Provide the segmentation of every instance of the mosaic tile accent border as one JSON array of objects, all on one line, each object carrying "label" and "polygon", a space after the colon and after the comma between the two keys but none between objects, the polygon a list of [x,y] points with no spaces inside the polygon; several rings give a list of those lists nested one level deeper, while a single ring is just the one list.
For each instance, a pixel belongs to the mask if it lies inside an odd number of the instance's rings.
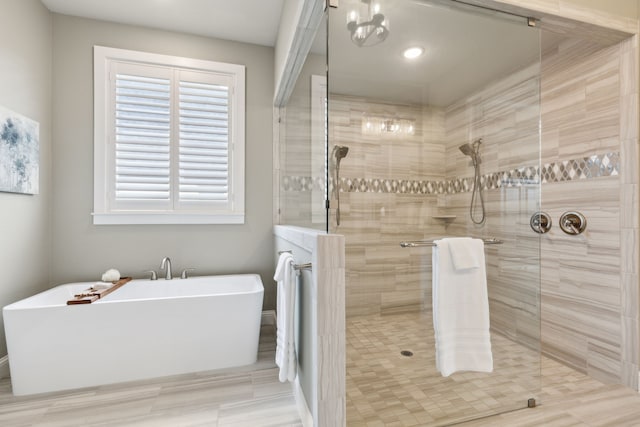
[{"label": "mosaic tile accent border", "polygon": [[[281,183],[280,187],[282,191],[302,192],[319,190],[324,192],[325,185],[325,181],[324,177],[294,176],[283,176],[281,179]],[[330,180],[331,184],[332,180]]]},{"label": "mosaic tile accent border", "polygon": [[[481,176],[481,185],[484,190],[492,190],[504,187],[517,187],[530,184],[549,183],[614,176],[619,176],[621,163],[619,152],[612,152],[583,158],[545,164],[540,168],[536,166],[527,166],[507,171],[496,172],[487,174]],[[437,181],[421,180],[403,180],[371,178],[358,178],[340,177],[339,188],[341,192],[364,192],[406,194],[455,194],[469,192],[473,189],[473,177]],[[306,176],[283,176],[281,183],[281,191],[301,192],[324,189],[324,177],[318,177],[314,178]],[[333,191],[333,179],[330,179],[330,191]]]}]

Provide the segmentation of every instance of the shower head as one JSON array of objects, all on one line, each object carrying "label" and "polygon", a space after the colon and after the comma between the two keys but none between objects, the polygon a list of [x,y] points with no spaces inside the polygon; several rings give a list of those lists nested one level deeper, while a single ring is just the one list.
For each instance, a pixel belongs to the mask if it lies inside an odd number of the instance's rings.
[{"label": "shower head", "polygon": [[347,156],[349,149],[349,147],[345,146],[339,146],[335,145],[333,149],[333,155],[338,162],[343,158]]},{"label": "shower head", "polygon": [[471,156],[471,157],[475,156],[475,152],[472,147],[469,143],[467,143],[460,146],[459,147],[460,150],[464,155]]},{"label": "shower head", "polygon": [[472,144],[466,143],[460,146],[459,145],[459,150],[465,155],[471,157],[474,166],[480,163],[480,158],[479,149],[482,142],[482,138],[478,138],[480,139],[475,140]]}]

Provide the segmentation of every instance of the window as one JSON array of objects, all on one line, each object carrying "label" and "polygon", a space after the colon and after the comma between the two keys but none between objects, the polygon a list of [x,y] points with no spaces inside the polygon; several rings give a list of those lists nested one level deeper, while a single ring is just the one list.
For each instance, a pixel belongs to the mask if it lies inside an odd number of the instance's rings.
[{"label": "window", "polygon": [[236,224],[244,222],[244,66],[95,46],[94,54],[94,224]]}]

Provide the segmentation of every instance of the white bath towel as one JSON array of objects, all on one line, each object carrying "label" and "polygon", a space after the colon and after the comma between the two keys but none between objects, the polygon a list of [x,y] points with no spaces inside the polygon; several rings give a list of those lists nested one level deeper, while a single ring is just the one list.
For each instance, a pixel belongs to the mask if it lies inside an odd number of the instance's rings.
[{"label": "white bath towel", "polygon": [[453,265],[455,270],[462,270],[479,267],[479,255],[483,255],[483,253],[477,251],[475,245],[470,242],[474,239],[467,237],[461,238],[448,238],[447,241]]},{"label": "white bath towel", "polygon": [[293,256],[287,252],[280,254],[274,278],[277,282],[277,329],[276,352],[275,362],[279,368],[279,382],[294,381],[297,373],[297,357],[295,347],[294,313],[295,309],[296,276],[294,268]]},{"label": "white bath towel", "polygon": [[433,252],[433,283],[432,287],[433,309],[433,319],[436,347],[436,369],[446,377],[457,371],[493,372],[493,363],[489,330],[490,324],[486,272],[483,241],[478,239],[464,239],[478,261],[477,268],[455,270],[451,256],[450,239],[437,240]]}]

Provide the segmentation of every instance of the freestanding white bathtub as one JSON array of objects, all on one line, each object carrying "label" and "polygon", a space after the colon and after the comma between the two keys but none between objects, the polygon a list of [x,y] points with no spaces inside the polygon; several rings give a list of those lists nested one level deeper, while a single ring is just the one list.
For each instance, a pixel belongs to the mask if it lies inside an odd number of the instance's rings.
[{"label": "freestanding white bathtub", "polygon": [[257,356],[264,287],[258,275],[235,275],[231,276],[207,276],[168,280],[134,280],[94,303],[68,306],[66,301],[95,282],[65,284],[4,307],[3,312],[13,390],[15,396],[92,386],[245,365],[255,363]]}]

